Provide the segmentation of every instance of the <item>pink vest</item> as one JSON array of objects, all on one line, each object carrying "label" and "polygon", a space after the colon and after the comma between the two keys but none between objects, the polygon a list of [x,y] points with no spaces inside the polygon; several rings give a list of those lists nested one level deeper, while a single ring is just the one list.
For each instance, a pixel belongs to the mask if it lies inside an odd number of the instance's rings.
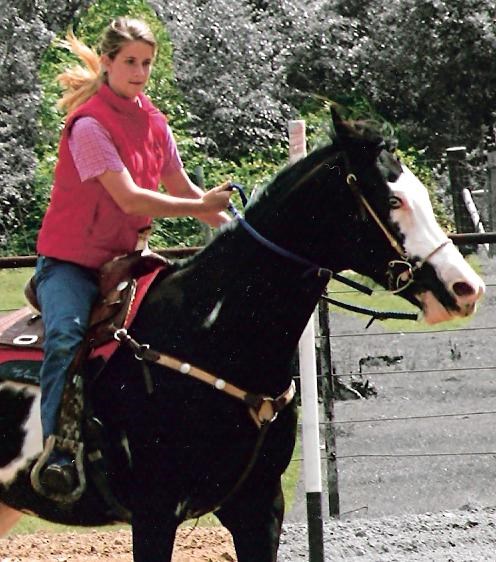
[{"label": "pink vest", "polygon": [[149,225],[151,221],[150,217],[127,215],[121,210],[98,180],[92,179],[81,182],[69,149],[68,138],[72,124],[80,116],[91,116],[98,120],[109,132],[123,162],[138,186],[157,191],[160,180],[160,175],[164,162],[164,147],[166,142],[163,123],[165,116],[154,107],[145,95],[140,95],[142,107],[131,101],[117,96],[107,85],[103,85],[95,95],[69,115],[60,141],[58,162],[56,167],[50,202],[38,236],[37,250],[39,254],[75,263],[92,268],[98,268],[104,263],[119,255],[135,250],[139,230]]}]

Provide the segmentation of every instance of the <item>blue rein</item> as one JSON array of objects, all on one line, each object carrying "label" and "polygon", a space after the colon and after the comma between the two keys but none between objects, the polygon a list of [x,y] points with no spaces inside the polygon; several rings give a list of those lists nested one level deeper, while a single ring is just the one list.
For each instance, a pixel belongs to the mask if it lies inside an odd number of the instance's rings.
[{"label": "blue rein", "polygon": [[[233,215],[244,229],[256,240],[261,244],[280,256],[291,260],[308,268],[303,275],[305,277],[313,273],[320,277],[334,278],[339,281],[366,294],[370,295],[374,292],[370,288],[358,283],[338,274],[327,268],[323,268],[309,260],[281,247],[263,236],[254,228],[245,219],[237,210],[232,203],[229,203],[228,209]],[[230,182],[229,189],[238,191],[242,201],[243,207],[246,207],[248,200],[241,185],[233,182]]]}]

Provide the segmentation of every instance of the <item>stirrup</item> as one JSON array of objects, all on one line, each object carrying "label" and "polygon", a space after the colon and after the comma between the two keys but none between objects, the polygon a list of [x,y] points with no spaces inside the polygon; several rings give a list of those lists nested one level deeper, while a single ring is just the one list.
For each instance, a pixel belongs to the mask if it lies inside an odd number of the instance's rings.
[{"label": "stirrup", "polygon": [[[43,451],[32,468],[30,477],[32,486],[35,491],[46,498],[62,503],[72,503],[78,500],[82,495],[86,487],[86,480],[84,470],[84,446],[82,442],[78,442],[55,435],[50,435],[47,439]],[[74,457],[76,470],[79,485],[73,491],[68,494],[52,493],[45,489],[40,482],[40,474],[45,467],[49,457],[54,449],[63,452],[68,452]]]}]

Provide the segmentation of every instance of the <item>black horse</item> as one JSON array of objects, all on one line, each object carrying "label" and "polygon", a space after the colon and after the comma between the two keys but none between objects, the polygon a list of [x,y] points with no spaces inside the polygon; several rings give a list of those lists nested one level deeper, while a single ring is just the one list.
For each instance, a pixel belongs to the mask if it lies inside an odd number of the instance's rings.
[{"label": "black horse", "polygon": [[[383,286],[396,291],[423,309],[426,321],[434,322],[471,314],[485,287],[436,223],[425,187],[387,151],[381,138],[366,128],[351,125],[334,118],[335,140],[282,171],[246,208],[246,215],[223,228],[214,241],[193,257],[175,262],[171,273],[159,276],[146,297],[128,334],[140,347],[144,361],[136,360],[134,348],[122,344],[92,388],[91,403],[105,430],[112,467],[111,482],[115,498],[132,513],[134,559],[138,562],[170,561],[177,527],[181,522],[212,510],[232,534],[239,562],[275,562],[284,511],[281,476],[290,461],[295,441],[297,415],[294,401],[282,408],[291,390],[291,363],[301,334],[331,275],[349,269],[367,276]],[[28,472],[41,448],[37,388],[1,383],[0,389],[0,451],[8,451],[12,440],[22,435],[25,445],[16,460],[0,453],[0,523],[4,531],[15,521],[17,511],[27,510],[52,521],[97,526],[114,518],[91,481],[78,503],[64,507],[33,493]],[[150,373],[153,393],[145,385],[144,364]],[[206,382],[191,376],[200,373]]]}]

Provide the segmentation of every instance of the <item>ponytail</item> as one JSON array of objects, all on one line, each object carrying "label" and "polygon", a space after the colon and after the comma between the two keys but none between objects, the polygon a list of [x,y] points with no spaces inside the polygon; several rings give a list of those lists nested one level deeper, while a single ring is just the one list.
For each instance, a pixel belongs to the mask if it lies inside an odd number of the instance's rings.
[{"label": "ponytail", "polygon": [[98,53],[76,38],[73,32],[69,31],[66,37],[66,41],[61,41],[60,44],[74,53],[83,62],[85,66],[77,65],[70,67],[56,77],[57,80],[65,91],[60,99],[57,103],[57,107],[69,113],[88,100],[91,96],[97,92],[104,80],[103,71]]}]

